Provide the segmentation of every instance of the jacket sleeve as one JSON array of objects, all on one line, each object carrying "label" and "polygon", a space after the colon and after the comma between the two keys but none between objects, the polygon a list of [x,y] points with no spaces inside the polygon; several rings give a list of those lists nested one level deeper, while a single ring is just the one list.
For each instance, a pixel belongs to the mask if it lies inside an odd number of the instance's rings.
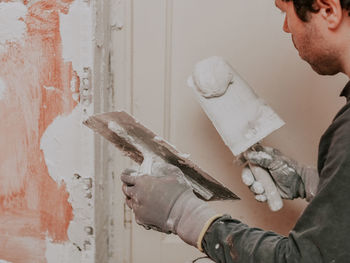
[{"label": "jacket sleeve", "polygon": [[[227,215],[220,218],[213,223],[206,233],[202,242],[203,248],[207,255],[216,262],[223,263],[248,263],[252,262],[271,263],[293,262],[297,263],[300,256],[297,247],[292,241],[293,240],[270,231],[266,231],[256,228],[251,228]],[[286,255],[292,253],[295,260],[289,261],[285,259]]]},{"label": "jacket sleeve", "polygon": [[339,113],[332,124],[321,138],[319,150],[318,171],[320,176],[320,180],[316,196],[309,204],[288,236],[285,237],[272,232],[250,227],[228,216],[224,216],[216,220],[209,228],[202,241],[202,247],[209,257],[217,262],[224,263],[228,262],[237,263],[337,263],[350,262],[350,226],[349,222],[350,206],[350,102]]}]

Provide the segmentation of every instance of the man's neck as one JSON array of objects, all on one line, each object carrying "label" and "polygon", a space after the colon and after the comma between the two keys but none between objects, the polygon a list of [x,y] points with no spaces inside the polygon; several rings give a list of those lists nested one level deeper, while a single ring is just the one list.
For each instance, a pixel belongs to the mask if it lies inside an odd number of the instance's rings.
[{"label": "man's neck", "polygon": [[[345,50],[341,56],[342,64],[343,71],[342,72],[348,76],[350,80],[350,44],[349,47]],[[349,41],[348,43],[350,43]]]}]

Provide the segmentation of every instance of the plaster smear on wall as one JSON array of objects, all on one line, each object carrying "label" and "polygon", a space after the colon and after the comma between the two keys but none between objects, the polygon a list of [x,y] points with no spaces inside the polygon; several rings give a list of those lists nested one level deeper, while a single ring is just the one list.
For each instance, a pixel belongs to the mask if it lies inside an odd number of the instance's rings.
[{"label": "plaster smear on wall", "polygon": [[[69,116],[58,116],[46,130],[41,140],[41,148],[44,152],[45,160],[51,177],[59,184],[64,182],[70,195],[68,200],[72,205],[74,213],[74,217],[69,226],[68,231],[69,242],[62,244],[53,243],[50,239],[47,239],[46,259],[51,263],[72,262],[93,262],[94,260],[93,197],[93,147],[93,133],[81,124],[84,118],[83,109],[89,112],[93,111],[92,105],[88,106],[78,105]],[[84,67],[91,67],[93,60],[92,51],[93,49],[91,9],[85,1],[74,1],[70,7],[69,13],[60,13],[60,29],[62,41],[62,56],[65,61],[70,61],[79,76],[85,76]],[[79,94],[73,91],[72,99],[77,100]],[[70,127],[69,132],[67,132],[67,127]],[[73,79],[72,84],[76,81]]]},{"label": "plaster smear on wall", "polygon": [[[82,114],[82,105],[78,105],[69,116],[58,116],[45,132],[41,140],[41,148],[44,153],[46,163],[51,177],[59,184],[64,183],[70,193],[69,200],[73,207],[74,217],[69,226],[68,232],[69,242],[62,244],[53,244],[48,238],[46,256],[49,263],[72,262],[93,262],[93,246],[94,242],[93,235],[93,185],[91,164],[93,164],[93,155],[88,153],[93,153],[93,141],[88,139],[92,137],[92,132],[82,125],[83,118]],[[81,261],[83,256],[85,261]],[[66,130],[69,126],[69,131]]]},{"label": "plaster smear on wall", "polygon": [[78,71],[79,75],[81,75],[81,70],[88,65],[93,65],[93,56],[88,54],[93,54],[93,36],[92,32],[93,28],[93,25],[91,17],[91,9],[87,3],[83,1],[74,1],[71,6],[68,14],[61,13],[60,18],[60,28],[63,46],[62,55],[65,61],[71,61],[74,69]]},{"label": "plaster smear on wall", "polygon": [[0,78],[0,100],[2,100],[4,98],[7,88],[3,80]]},{"label": "plaster smear on wall", "polygon": [[17,2],[12,3],[10,2],[0,2],[0,52],[3,52],[5,49],[4,45],[9,42],[12,42],[21,40],[24,38],[26,31],[26,25],[24,21],[27,12],[27,8],[24,4]]},{"label": "plaster smear on wall", "polygon": [[[80,227],[71,228],[77,218],[87,216],[79,209],[84,210],[86,206],[76,206],[74,199],[74,187],[85,187],[84,183],[70,181],[72,174],[56,175],[50,176],[49,171],[50,164],[46,164],[44,154],[40,146],[40,141],[44,133],[57,117],[64,118],[73,118],[77,102],[73,100],[72,95],[79,92],[80,81],[70,62],[64,61],[62,54],[62,44],[60,30],[60,14],[67,14],[73,0],[42,0],[32,2],[24,1],[25,5],[18,3],[0,3],[2,9],[5,5],[11,5],[7,11],[16,15],[11,16],[6,13],[6,25],[12,30],[17,33],[13,35],[2,33],[0,43],[6,47],[0,54],[0,77],[6,85],[6,95],[0,102],[0,134],[7,134],[0,137],[0,200],[0,259],[15,263],[35,263],[58,262],[59,254],[53,252],[52,245],[56,250],[62,247],[62,253],[73,253],[70,249],[81,250],[80,244],[88,246],[88,240],[87,235],[92,235],[83,218],[85,235],[81,236],[82,240],[77,240],[77,245],[69,241],[70,238],[77,238]],[[20,23],[25,23],[25,34],[21,30]],[[64,129],[66,133],[70,133],[70,127],[65,125]],[[20,14],[27,11],[23,19],[18,20]],[[74,127],[71,133],[78,131]],[[0,14],[0,21],[4,15]],[[71,168],[75,165],[70,162]]]}]

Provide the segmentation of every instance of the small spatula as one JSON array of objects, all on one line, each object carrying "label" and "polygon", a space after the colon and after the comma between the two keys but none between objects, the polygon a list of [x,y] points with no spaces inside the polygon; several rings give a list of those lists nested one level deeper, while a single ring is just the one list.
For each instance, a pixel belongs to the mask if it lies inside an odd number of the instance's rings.
[{"label": "small spatula", "polygon": [[[283,121],[262,99],[258,97],[254,91],[224,59],[220,57],[211,57],[197,63],[192,74],[188,80],[188,84],[192,89],[201,106],[213,124],[225,143],[236,157],[238,156],[267,136],[274,131],[284,125]],[[275,184],[269,173],[260,167],[249,164],[251,170],[257,181],[261,183],[264,188],[268,204],[272,211],[278,211],[284,206]]]}]

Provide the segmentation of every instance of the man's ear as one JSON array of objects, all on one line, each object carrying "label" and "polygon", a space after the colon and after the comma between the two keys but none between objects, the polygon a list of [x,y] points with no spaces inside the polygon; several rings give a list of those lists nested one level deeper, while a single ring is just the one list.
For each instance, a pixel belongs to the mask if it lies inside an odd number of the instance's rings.
[{"label": "man's ear", "polygon": [[316,5],[318,8],[318,12],[327,23],[329,29],[335,29],[338,27],[342,20],[343,15],[343,11],[340,2],[340,0],[316,0]]}]

